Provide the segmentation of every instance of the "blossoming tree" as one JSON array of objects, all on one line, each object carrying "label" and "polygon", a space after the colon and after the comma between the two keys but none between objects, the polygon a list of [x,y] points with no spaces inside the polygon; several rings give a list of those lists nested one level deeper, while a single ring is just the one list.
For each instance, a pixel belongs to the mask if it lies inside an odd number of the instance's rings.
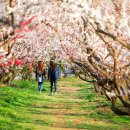
[{"label": "blossoming tree", "polygon": [[[43,1],[37,1],[35,2],[26,0],[23,4],[20,0],[14,10],[16,18],[20,20],[23,26],[24,27],[29,22],[22,22],[30,18],[34,18],[34,24],[29,24],[29,27],[21,29],[25,30],[23,31],[19,29],[20,37],[23,36],[22,39],[17,38],[17,44],[14,44],[11,50],[11,54],[16,55],[17,58],[22,60],[25,63],[35,63],[39,60],[43,60],[44,62],[49,61],[52,55],[55,55],[56,60],[63,60],[71,63],[75,67],[76,71],[80,78],[86,81],[92,82],[94,85],[96,90],[100,92],[108,97],[112,104],[112,110],[117,114],[129,114],[130,102],[130,76],[129,78],[130,68],[130,44],[130,25],[129,8],[130,4],[129,0],[123,0],[122,2],[117,0],[112,0],[108,1],[104,0],[98,0],[94,1],[90,0],[86,1],[87,0],[52,0],[51,2]],[[123,104],[121,109],[118,105],[119,101]],[[122,109],[126,108],[125,110]]]},{"label": "blossoming tree", "polygon": [[[130,28],[129,19],[130,21],[129,12],[129,8],[130,3],[128,0],[118,1],[114,0],[108,1],[91,1],[79,0],[75,1],[71,0],[67,0],[66,2],[72,9],[76,17],[80,17],[83,21],[83,28],[82,26],[84,40],[82,43],[85,48],[81,50],[87,54],[81,61],[81,59],[71,59],[77,65],[80,70],[81,74],[85,73],[84,74],[88,76],[92,77],[95,87],[99,89],[111,100],[112,104],[112,109],[115,113],[120,114],[127,114],[127,112],[123,112],[115,106],[118,99],[120,100],[125,107],[130,108],[130,87],[129,73],[130,73],[129,69],[130,61],[129,63],[130,55],[130,50],[129,52],[130,47],[129,42],[130,44]],[[83,79],[87,78],[81,76],[83,75],[78,75]]]}]

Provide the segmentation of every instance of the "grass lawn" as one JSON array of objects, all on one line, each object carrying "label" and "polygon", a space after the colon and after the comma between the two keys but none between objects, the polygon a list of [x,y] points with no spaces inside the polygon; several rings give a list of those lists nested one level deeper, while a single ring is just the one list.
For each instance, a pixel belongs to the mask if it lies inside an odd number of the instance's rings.
[{"label": "grass lawn", "polygon": [[1,86],[0,89],[0,130],[84,130],[130,130],[130,117],[126,116],[118,116],[113,113],[110,109],[110,104],[105,97],[98,94],[94,92],[94,88],[91,84],[80,80],[80,79],[71,77],[73,78],[65,78],[58,81],[58,94],[50,96],[49,93],[49,83],[47,82],[43,83],[46,90],[41,93],[38,92],[37,83],[34,81],[13,81],[11,87]]}]

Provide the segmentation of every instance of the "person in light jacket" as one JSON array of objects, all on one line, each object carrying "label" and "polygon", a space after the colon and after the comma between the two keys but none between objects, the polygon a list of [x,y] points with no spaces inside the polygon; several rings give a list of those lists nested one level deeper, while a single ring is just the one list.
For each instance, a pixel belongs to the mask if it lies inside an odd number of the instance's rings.
[{"label": "person in light jacket", "polygon": [[[38,89],[40,93],[41,93],[41,92],[43,88],[43,82],[45,81],[46,77],[45,78],[46,73],[44,67],[44,63],[43,65],[42,61],[38,61],[38,65],[36,69],[36,80],[38,83]],[[44,88],[44,90],[45,90],[45,89]]]},{"label": "person in light jacket", "polygon": [[54,85],[54,94],[56,94],[57,92],[57,81],[60,77],[60,70],[59,66],[55,65],[57,64],[52,61],[50,61],[50,66],[48,70],[48,79],[50,82],[50,95],[52,95],[53,93],[53,83]]}]

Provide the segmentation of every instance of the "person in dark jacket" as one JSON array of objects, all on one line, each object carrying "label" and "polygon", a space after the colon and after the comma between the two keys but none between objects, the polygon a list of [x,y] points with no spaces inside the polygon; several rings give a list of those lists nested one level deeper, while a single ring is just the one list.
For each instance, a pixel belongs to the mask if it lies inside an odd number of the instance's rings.
[{"label": "person in dark jacket", "polygon": [[54,94],[56,94],[57,92],[57,80],[59,79],[60,75],[60,70],[59,66],[55,65],[57,64],[52,61],[50,61],[50,66],[48,70],[48,79],[50,82],[50,95],[52,95],[53,93],[53,83],[54,85]]},{"label": "person in dark jacket", "polygon": [[[38,83],[38,89],[40,93],[41,93],[41,92],[43,88],[43,82],[44,82],[46,78],[45,77],[46,73],[44,67],[44,63],[43,65],[42,61],[38,61],[38,65],[36,69],[36,80]],[[45,89],[44,88],[44,90],[45,90]]]}]

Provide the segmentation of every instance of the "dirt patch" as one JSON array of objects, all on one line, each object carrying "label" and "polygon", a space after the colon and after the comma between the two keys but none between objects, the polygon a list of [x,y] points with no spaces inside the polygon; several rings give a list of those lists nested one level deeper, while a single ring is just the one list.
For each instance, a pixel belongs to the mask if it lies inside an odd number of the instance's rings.
[{"label": "dirt patch", "polygon": [[99,112],[103,111],[101,112],[105,114],[107,115],[107,114],[112,112],[110,108],[108,107],[98,107],[100,108],[96,108],[95,111],[96,112],[101,111]]},{"label": "dirt patch", "polygon": [[0,87],[6,87],[8,86],[4,84],[0,84]]},{"label": "dirt patch", "polygon": [[75,116],[86,116],[84,115],[91,113],[89,111],[81,110],[74,110],[70,108],[71,109],[67,108],[69,109],[51,109],[47,110],[48,113],[52,115],[62,115]]},{"label": "dirt patch", "polygon": [[66,92],[77,93],[80,89],[81,88],[75,87],[66,87],[62,88],[64,87],[59,87],[58,91],[59,90],[61,92]]}]

